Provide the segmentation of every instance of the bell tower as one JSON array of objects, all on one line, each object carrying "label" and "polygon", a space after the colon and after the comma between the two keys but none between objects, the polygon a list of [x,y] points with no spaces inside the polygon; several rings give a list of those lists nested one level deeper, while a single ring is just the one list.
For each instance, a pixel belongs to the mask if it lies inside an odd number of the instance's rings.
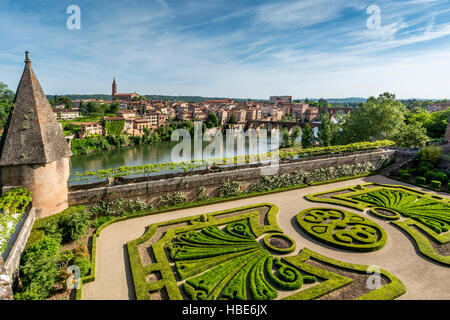
[{"label": "bell tower", "polygon": [[114,78],[112,86],[112,98],[114,98],[117,93],[117,84],[115,78]]}]

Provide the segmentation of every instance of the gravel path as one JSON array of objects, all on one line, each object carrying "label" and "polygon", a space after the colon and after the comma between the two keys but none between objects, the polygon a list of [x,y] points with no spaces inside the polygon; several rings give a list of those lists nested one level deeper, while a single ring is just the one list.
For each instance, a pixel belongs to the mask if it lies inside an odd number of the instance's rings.
[{"label": "gravel path", "polygon": [[[387,233],[388,239],[385,247],[375,252],[367,253],[354,253],[324,246],[308,237],[297,227],[295,217],[300,211],[314,206],[325,207],[333,207],[352,211],[354,210],[327,204],[313,203],[303,199],[303,195],[371,182],[398,185],[408,185],[401,182],[379,175],[336,183],[251,198],[188,209],[151,216],[137,218],[114,224],[104,229],[97,240],[96,281],[83,285],[83,299],[90,300],[104,299],[109,300],[121,300],[134,299],[134,291],[127,254],[126,243],[143,235],[148,225],[177,218],[181,218],[267,202],[279,206],[278,224],[285,233],[296,241],[297,249],[292,255],[297,255],[302,248],[306,247],[326,256],[347,262],[368,265],[376,265],[392,273],[402,281],[407,289],[407,293],[398,299],[450,299],[450,268],[434,263],[418,255],[412,242],[400,230],[381,219],[363,214],[382,226]],[[439,193],[442,197],[447,194]]]}]

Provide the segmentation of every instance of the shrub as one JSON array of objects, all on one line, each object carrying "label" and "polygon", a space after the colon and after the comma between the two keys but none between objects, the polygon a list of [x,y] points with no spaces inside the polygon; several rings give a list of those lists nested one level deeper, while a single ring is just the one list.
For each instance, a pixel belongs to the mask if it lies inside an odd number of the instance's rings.
[{"label": "shrub", "polygon": [[433,167],[437,166],[440,160],[442,148],[436,146],[430,145],[432,146],[425,147],[420,150],[417,155],[418,160],[421,162],[430,163]]},{"label": "shrub", "polygon": [[431,176],[431,179],[436,181],[440,181],[442,183],[446,183],[448,180],[447,174],[445,172],[441,171],[434,171]]},{"label": "shrub", "polygon": [[80,269],[80,273],[82,277],[88,275],[91,269],[91,262],[89,257],[79,257],[74,260],[73,264],[79,267]]},{"label": "shrub", "polygon": [[204,200],[208,198],[208,194],[205,187],[204,186],[200,186],[197,190],[198,198],[200,201]]},{"label": "shrub", "polygon": [[440,190],[441,188],[441,184],[443,184],[439,181],[437,181],[433,180],[432,182],[431,180],[431,188]]},{"label": "shrub", "polygon": [[26,249],[22,258],[20,270],[20,277],[22,288],[15,297],[17,299],[26,299],[39,300],[47,298],[51,292],[55,281],[58,276],[58,263],[60,258],[58,252],[60,248],[60,244],[55,238],[45,237],[44,238]]},{"label": "shrub", "polygon": [[75,241],[79,239],[88,232],[89,224],[88,217],[90,216],[86,210],[85,206],[78,206],[76,207],[71,207],[65,211],[61,218],[59,222],[59,226],[61,230],[63,242],[68,242]]},{"label": "shrub", "polygon": [[299,170],[291,174],[286,174],[271,176],[265,176],[261,177],[259,181],[253,183],[250,187],[249,192],[261,192],[268,191],[276,189],[298,185],[303,184],[306,173],[301,170]]},{"label": "shrub", "polygon": [[233,181],[231,182],[227,182],[223,184],[223,185],[219,187],[219,196],[222,198],[232,197],[241,194],[241,192],[242,182],[237,181]]},{"label": "shrub", "polygon": [[176,192],[171,195],[167,193],[165,197],[161,196],[158,202],[162,205],[178,205],[187,201],[187,197],[181,192]]},{"label": "shrub", "polygon": [[91,210],[92,215],[96,217],[101,216],[112,216],[117,217],[125,215],[131,213],[133,213],[147,209],[147,204],[143,201],[138,198],[136,200],[120,199],[115,200],[110,202],[105,202],[101,201],[95,206]]},{"label": "shrub", "polygon": [[422,185],[426,184],[426,178],[424,177],[417,177],[416,179],[416,183]]},{"label": "shrub", "polygon": [[402,180],[409,181],[411,176],[409,173],[404,172],[400,174],[400,177]]}]

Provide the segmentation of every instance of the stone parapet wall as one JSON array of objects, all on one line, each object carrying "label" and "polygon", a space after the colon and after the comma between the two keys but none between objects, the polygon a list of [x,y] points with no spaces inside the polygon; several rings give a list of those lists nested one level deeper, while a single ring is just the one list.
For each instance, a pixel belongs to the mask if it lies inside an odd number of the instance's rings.
[{"label": "stone parapet wall", "polygon": [[[158,200],[160,196],[178,191],[184,193],[189,200],[195,199],[197,195],[197,188],[204,185],[208,194],[213,197],[218,195],[218,187],[229,181],[243,181],[243,190],[246,190],[250,184],[259,179],[264,175],[263,167],[250,167],[212,173],[183,176],[163,179],[134,182],[117,185],[113,185],[89,188],[89,185],[82,186],[78,186],[69,192],[69,205],[75,205],[84,204],[89,205],[94,204],[100,201],[109,201],[122,198],[127,199],[134,199],[139,198],[153,204]],[[321,168],[335,167],[341,165],[371,162],[375,164],[385,155],[390,159],[394,158],[396,151],[383,149],[369,152],[365,152],[347,155],[337,155],[317,158],[301,159],[303,161],[280,163],[279,170],[275,174],[291,173],[298,170],[302,170],[308,173]]]},{"label": "stone parapet wall", "polygon": [[8,300],[12,299],[12,285],[14,280],[18,275],[20,260],[31,232],[35,219],[35,210],[33,207],[24,215],[24,219],[18,226],[18,228],[12,237],[9,243],[11,247],[6,253],[7,257],[0,255],[0,300]]}]

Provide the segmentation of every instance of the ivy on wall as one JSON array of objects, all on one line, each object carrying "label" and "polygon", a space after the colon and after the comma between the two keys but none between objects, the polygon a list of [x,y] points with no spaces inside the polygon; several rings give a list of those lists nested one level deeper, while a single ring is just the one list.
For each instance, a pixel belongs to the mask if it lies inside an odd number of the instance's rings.
[{"label": "ivy on wall", "polygon": [[107,135],[120,135],[124,131],[125,121],[123,120],[119,120],[121,121],[116,121],[106,122],[105,124],[105,128]]}]

